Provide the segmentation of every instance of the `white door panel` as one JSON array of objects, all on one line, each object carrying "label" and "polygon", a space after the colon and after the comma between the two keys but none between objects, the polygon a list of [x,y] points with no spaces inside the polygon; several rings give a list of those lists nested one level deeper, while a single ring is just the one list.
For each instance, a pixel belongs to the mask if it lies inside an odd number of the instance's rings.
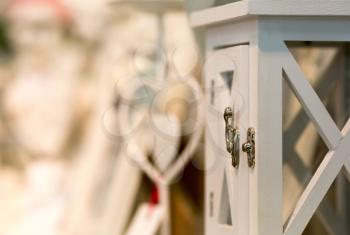
[{"label": "white door panel", "polygon": [[[205,70],[205,79],[208,90],[207,97],[206,163],[210,162],[211,166],[207,167],[206,182],[206,211],[205,215],[206,225],[206,235],[212,235],[216,234],[225,235],[245,235],[249,234],[248,218],[249,206],[249,196],[248,191],[249,187],[248,168],[246,156],[240,149],[241,144],[245,142],[246,134],[249,124],[249,106],[248,45],[241,45],[234,47],[218,50],[209,55]],[[239,155],[240,159],[239,165],[235,167],[232,164],[231,154],[227,151],[226,147],[224,111],[229,106],[233,111],[233,121],[232,126],[240,131]]]}]

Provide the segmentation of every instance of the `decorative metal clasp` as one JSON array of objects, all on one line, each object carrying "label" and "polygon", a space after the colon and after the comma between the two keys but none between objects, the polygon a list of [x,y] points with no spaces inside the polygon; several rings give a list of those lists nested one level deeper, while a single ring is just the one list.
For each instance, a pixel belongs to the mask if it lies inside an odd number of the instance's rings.
[{"label": "decorative metal clasp", "polygon": [[255,131],[252,127],[248,129],[247,134],[247,142],[242,145],[242,151],[247,153],[248,157],[248,165],[250,168],[254,168],[255,166]]},{"label": "decorative metal clasp", "polygon": [[239,164],[239,148],[240,134],[238,129],[234,128],[232,126],[234,122],[233,112],[231,108],[227,107],[224,112],[224,118],[226,126],[225,127],[225,132],[226,146],[227,152],[231,154],[232,162],[232,166],[236,168]]}]

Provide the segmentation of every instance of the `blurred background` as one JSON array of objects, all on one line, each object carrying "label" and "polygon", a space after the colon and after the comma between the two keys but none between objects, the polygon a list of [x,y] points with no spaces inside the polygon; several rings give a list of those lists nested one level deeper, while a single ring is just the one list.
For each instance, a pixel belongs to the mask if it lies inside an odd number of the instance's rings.
[{"label": "blurred background", "polygon": [[[207,89],[202,86],[201,74],[205,61],[201,47],[204,37],[200,32],[192,31],[188,19],[188,11],[213,5],[222,5],[233,1],[162,1],[56,0],[1,0],[0,6],[0,235],[30,235],[125,234],[129,235],[148,234],[143,229],[159,231],[160,217],[154,212],[147,226],[145,217],[165,201],[171,215],[168,221],[173,235],[203,235],[204,155],[202,102]],[[285,189],[284,216],[286,222],[303,189],[324,155],[325,147],[296,99],[286,86],[285,91],[285,137],[289,140],[284,142],[284,179]],[[306,43],[290,43],[289,48],[320,95],[340,127],[344,124],[350,105],[344,101],[349,89],[342,89],[349,84],[347,76],[349,48],[344,44],[331,45]],[[334,185],[328,196],[332,207],[347,216],[349,210],[345,199],[349,194],[346,180],[341,176]],[[315,216],[304,234],[332,234],[330,229],[321,226],[322,216]],[[303,165],[308,173],[301,176],[294,173]],[[335,72],[339,78],[331,87],[328,77],[333,78]],[[302,160],[302,165],[295,165],[292,157]],[[294,132],[288,130],[295,130],[297,125],[300,131]],[[298,140],[306,137],[307,142]]]},{"label": "blurred background", "polygon": [[[130,157],[129,143],[136,142],[146,160],[155,151],[160,158],[153,157],[150,161],[157,163],[159,172],[167,170],[174,159],[185,147],[194,132],[197,136],[189,155],[198,155],[195,150],[200,143],[201,127],[191,128],[196,126],[198,114],[194,105],[198,101],[192,83],[197,87],[198,74],[197,63],[199,58],[197,48],[181,1],[157,1],[144,3],[136,1],[117,2],[97,0],[11,0],[1,1],[0,38],[0,146],[0,235],[29,234],[124,234],[140,204],[158,204],[159,193],[154,181],[143,175],[137,164]],[[174,226],[179,234],[193,234],[200,233],[202,185],[201,174],[201,158],[197,158],[189,167],[178,175],[171,187],[173,212],[178,215],[173,222],[185,226]],[[167,160],[161,161],[163,154]]]}]

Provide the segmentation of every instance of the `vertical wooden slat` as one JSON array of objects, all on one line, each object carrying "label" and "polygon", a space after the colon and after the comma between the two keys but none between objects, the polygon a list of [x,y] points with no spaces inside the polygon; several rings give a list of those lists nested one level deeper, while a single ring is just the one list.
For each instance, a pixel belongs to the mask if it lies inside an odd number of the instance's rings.
[{"label": "vertical wooden slat", "polygon": [[258,68],[257,72],[258,92],[258,111],[257,144],[256,167],[253,171],[257,171],[258,203],[258,235],[279,235],[283,233],[282,210],[282,153],[282,70],[280,64],[275,62],[281,57],[280,51],[276,50],[275,44],[279,40],[269,29],[268,23],[260,22],[258,28]]}]

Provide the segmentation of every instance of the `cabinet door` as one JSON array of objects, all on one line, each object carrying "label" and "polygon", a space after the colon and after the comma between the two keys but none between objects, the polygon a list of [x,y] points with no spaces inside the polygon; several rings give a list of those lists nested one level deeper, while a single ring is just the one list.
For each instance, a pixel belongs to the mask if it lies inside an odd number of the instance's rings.
[{"label": "cabinet door", "polygon": [[[207,106],[206,129],[206,150],[205,201],[205,231],[206,235],[249,235],[249,230],[248,222],[249,216],[249,196],[248,192],[249,186],[249,169],[246,155],[241,151],[241,146],[246,140],[246,134],[249,122],[249,98],[248,53],[249,45],[241,45],[228,48],[217,50],[207,55],[207,62],[205,68],[205,82],[207,90],[206,95]],[[233,165],[231,155],[227,150],[226,141],[226,124],[223,116],[227,107],[230,107],[233,112],[231,126],[240,131],[240,140],[235,147],[238,149],[239,157],[239,163],[235,168]]]}]

